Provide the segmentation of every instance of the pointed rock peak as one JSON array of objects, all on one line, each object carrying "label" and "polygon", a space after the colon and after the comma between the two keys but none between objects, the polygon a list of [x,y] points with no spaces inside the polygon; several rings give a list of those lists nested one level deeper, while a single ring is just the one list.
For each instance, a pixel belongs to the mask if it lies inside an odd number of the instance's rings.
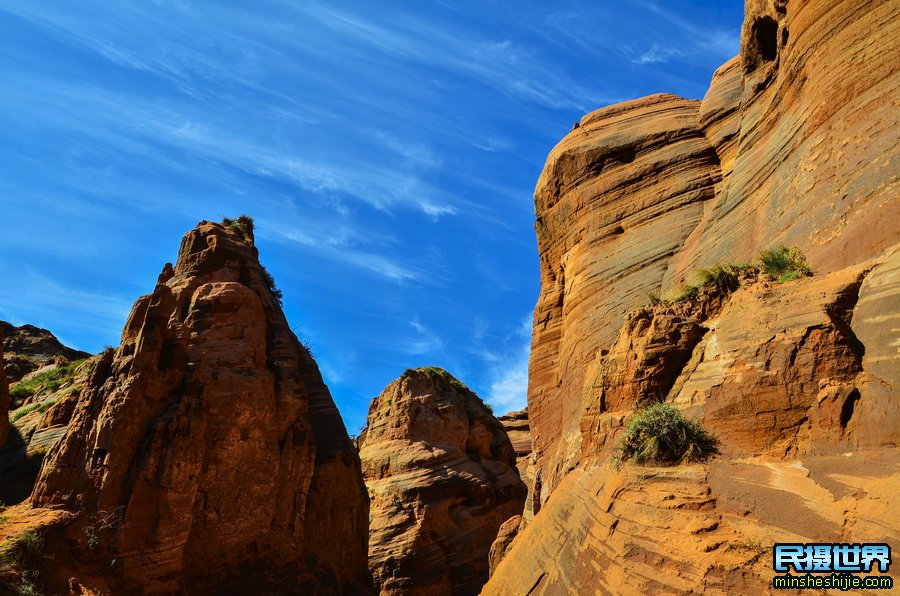
[{"label": "pointed rock peak", "polygon": [[166,265],[153,292],[137,300],[124,329],[120,347],[103,358],[86,383],[66,435],[49,454],[32,496],[33,506],[60,508],[81,514],[69,531],[76,560],[117,560],[116,572],[107,579],[111,592],[127,592],[138,587],[153,592],[207,592],[260,589],[337,594],[367,586],[366,551],[368,507],[359,461],[313,358],[292,333],[280,307],[278,291],[257,258],[251,227],[202,222],[184,236],[175,266]]}]

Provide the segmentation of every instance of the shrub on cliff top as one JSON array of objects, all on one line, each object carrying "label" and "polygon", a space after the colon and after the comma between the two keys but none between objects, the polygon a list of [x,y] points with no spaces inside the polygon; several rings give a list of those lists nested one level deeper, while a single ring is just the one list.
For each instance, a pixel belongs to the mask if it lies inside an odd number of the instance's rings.
[{"label": "shrub on cliff top", "polygon": [[622,460],[630,459],[639,464],[650,463],[679,463],[685,461],[700,461],[718,452],[717,439],[708,433],[698,422],[686,420],[677,409],[666,403],[659,403],[637,410],[630,419],[621,444]]},{"label": "shrub on cliff top", "polygon": [[252,246],[254,245],[254,220],[249,216],[244,214],[235,219],[227,218],[223,218],[222,225],[231,229],[244,239],[246,243]]},{"label": "shrub on cliff top", "polygon": [[759,259],[762,271],[769,279],[782,283],[813,274],[807,263],[806,258],[798,248],[782,246],[775,249],[768,250],[761,253]]}]

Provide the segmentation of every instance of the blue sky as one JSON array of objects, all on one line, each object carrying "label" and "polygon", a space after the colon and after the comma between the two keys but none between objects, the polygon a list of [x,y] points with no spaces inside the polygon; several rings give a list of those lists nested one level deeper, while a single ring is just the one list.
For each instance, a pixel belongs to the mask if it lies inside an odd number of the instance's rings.
[{"label": "blue sky", "polygon": [[737,53],[743,1],[538,1],[319,2],[315,1],[196,2],[192,0],[80,2],[13,0],[0,4],[0,202],[4,223],[0,243],[0,318],[47,327],[70,345],[93,352],[117,343],[132,302],[151,290],[163,263],[175,259],[181,236],[199,221],[247,213],[256,218],[259,255],[284,292],[286,317],[313,351],[351,433],[363,425],[369,400],[407,367],[438,365],[449,369],[501,412],[524,406],[531,317],[539,286],[532,193],[547,153],[584,113],[615,102],[658,92],[701,98],[716,67]]}]

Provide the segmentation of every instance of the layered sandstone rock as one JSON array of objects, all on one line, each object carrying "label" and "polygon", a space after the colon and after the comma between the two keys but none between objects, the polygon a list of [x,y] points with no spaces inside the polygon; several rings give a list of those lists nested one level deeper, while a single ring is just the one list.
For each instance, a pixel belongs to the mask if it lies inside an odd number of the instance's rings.
[{"label": "layered sandstone rock", "polygon": [[[740,56],[717,70],[705,99],[699,103],[660,94],[589,113],[552,151],[535,190],[536,227],[541,267],[541,292],[535,311],[529,382],[530,422],[543,500],[579,459],[581,438],[578,427],[585,388],[600,350],[610,350],[626,313],[646,303],[650,292],[668,293],[693,275],[695,269],[722,261],[752,261],[759,251],[782,243],[802,247],[817,273],[825,274],[878,257],[898,241],[895,219],[883,214],[900,212],[900,143],[898,139],[900,84],[895,65],[900,43],[900,5],[882,0],[811,0],[807,2],[748,0]],[[880,380],[867,385],[875,392]]]},{"label": "layered sandstone rock", "polygon": [[359,437],[360,455],[371,500],[371,526],[369,560],[375,583],[382,594],[477,594],[488,577],[489,550],[502,523],[521,511],[526,491],[516,469],[516,454],[503,428],[477,396],[442,369],[426,368],[407,371],[371,402],[365,431]]},{"label": "layered sandstone rock", "polygon": [[523,478],[532,449],[530,431],[528,421],[528,411],[525,409],[518,411],[510,412],[499,417],[498,420],[503,426],[516,454],[517,464],[520,474]]},{"label": "layered sandstone rock", "polygon": [[89,353],[73,349],[62,344],[50,331],[30,325],[15,326],[5,321],[0,321],[0,333],[3,337],[3,348],[5,352],[5,369],[10,383],[17,382],[26,375],[56,361],[60,362],[80,360],[89,357]]},{"label": "layered sandstone rock", "polygon": [[898,542],[900,523],[898,491],[900,472],[895,449],[842,455],[814,456],[788,462],[766,458],[749,458],[738,461],[719,460],[709,464],[659,468],[626,466],[620,470],[603,464],[582,465],[565,477],[537,517],[525,527],[496,569],[482,595],[533,594],[726,594],[765,593],[771,589],[773,544],[777,542]]},{"label": "layered sandstone rock", "polygon": [[535,313],[529,376],[529,409],[532,439],[543,479],[544,498],[565,472],[576,464],[580,447],[580,399],[586,365],[593,360],[598,348],[610,346],[626,312],[647,300],[647,294],[661,287],[671,255],[681,248],[704,216],[706,203],[713,200],[720,177],[718,156],[701,130],[699,120],[700,103],[666,95],[658,95],[599,110],[582,118],[581,123],[551,153],[535,190],[536,228],[540,253],[541,291]]},{"label": "layered sandstone rock", "polygon": [[109,591],[256,593],[260,590],[340,593],[364,590],[368,582],[366,547],[368,505],[357,456],[313,359],[290,330],[252,244],[233,229],[203,221],[183,238],[175,268],[166,265],[153,292],[137,301],[125,327],[119,349],[105,352],[90,372],[66,436],[50,452],[31,499],[32,506],[69,510],[79,516],[67,529],[76,568],[53,570],[57,576],[67,572]]},{"label": "layered sandstone rock", "polygon": [[[779,284],[760,278],[729,294],[705,289],[683,302],[643,308],[628,316],[612,349],[599,358],[597,378],[585,398],[581,460],[514,540],[506,537],[496,545],[500,561],[484,594],[582,592],[727,593],[761,591],[771,579],[770,548],[774,542],[892,542],[900,538],[900,518],[895,510],[900,479],[897,444],[900,415],[886,392],[887,382],[897,376],[896,338],[883,323],[897,318],[896,296],[900,295],[896,253],[827,275]],[[717,436],[723,455],[705,464],[663,468],[611,465],[628,417],[643,403],[663,398]],[[869,372],[864,369],[870,347],[878,364]]]}]

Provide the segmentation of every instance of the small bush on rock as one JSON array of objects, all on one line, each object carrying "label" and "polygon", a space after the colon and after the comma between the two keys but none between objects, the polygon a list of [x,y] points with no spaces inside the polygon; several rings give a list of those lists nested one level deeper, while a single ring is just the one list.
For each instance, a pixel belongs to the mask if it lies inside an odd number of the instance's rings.
[{"label": "small bush on rock", "polygon": [[781,245],[779,248],[765,251],[761,253],[759,259],[762,271],[769,279],[782,283],[813,274],[802,252],[796,247],[789,248]]},{"label": "small bush on rock", "polygon": [[688,420],[674,407],[665,403],[658,403],[648,407],[637,410],[630,419],[621,444],[622,460],[632,460],[638,464],[651,463],[678,463],[686,461],[701,461],[718,452],[718,441],[697,422]]},{"label": "small bush on rock", "polygon": [[223,218],[222,223],[223,226],[230,228],[243,238],[246,243],[252,246],[254,245],[254,221],[249,215],[242,215],[235,219],[227,218]]}]

